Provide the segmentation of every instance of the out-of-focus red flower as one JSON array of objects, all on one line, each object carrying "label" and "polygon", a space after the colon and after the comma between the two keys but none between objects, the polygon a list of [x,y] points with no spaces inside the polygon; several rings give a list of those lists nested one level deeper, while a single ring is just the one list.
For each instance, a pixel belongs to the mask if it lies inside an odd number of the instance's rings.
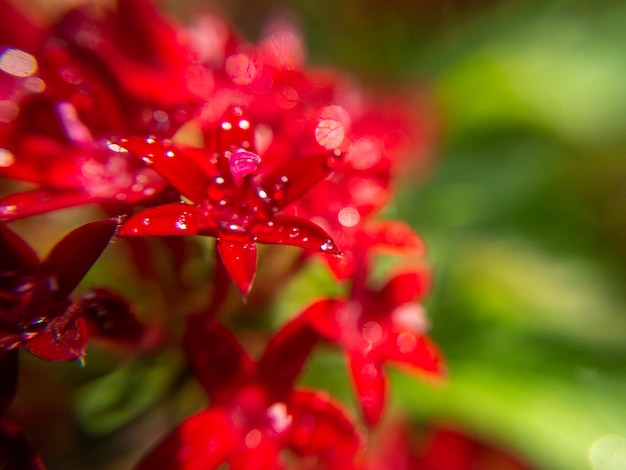
[{"label": "out-of-focus red flower", "polygon": [[0,5],[4,21],[23,25],[24,29],[10,28],[0,39],[0,137],[0,176],[37,184],[36,190],[15,194],[0,200],[0,220],[11,220],[79,204],[98,203],[116,207],[116,213],[128,212],[119,208],[140,203],[148,203],[166,189],[165,182],[140,162],[112,150],[106,144],[109,139],[125,135],[141,134],[169,137],[191,116],[200,99],[189,89],[188,76],[194,67],[189,51],[180,40],[180,32],[164,20],[148,0],[120,1],[114,13],[92,5],[78,7],[66,13],[59,22],[47,28],[38,25],[3,0]]},{"label": "out-of-focus red flower", "polygon": [[325,231],[307,219],[280,213],[330,173],[327,153],[323,152],[298,157],[269,172],[263,171],[263,160],[253,149],[253,125],[246,117],[242,109],[237,107],[229,110],[223,120],[214,149],[182,149],[166,141],[157,141],[153,139],[132,138],[118,142],[120,148],[139,156],[192,203],[176,203],[152,207],[133,215],[122,225],[119,234],[123,236],[167,235],[208,235],[216,238],[219,255],[232,279],[244,295],[249,292],[256,271],[257,255],[256,243],[286,244],[336,255],[340,253],[333,241]]},{"label": "out-of-focus red flower", "polygon": [[424,271],[407,271],[394,276],[381,289],[374,289],[364,286],[353,290],[350,298],[317,301],[302,313],[321,335],[341,346],[345,351],[349,365],[352,379],[365,419],[370,424],[376,424],[380,419],[386,398],[387,379],[383,369],[385,362],[397,365],[421,376],[439,378],[445,375],[444,361],[436,346],[425,334],[428,324],[422,308],[416,303],[425,293],[428,283],[428,274]]},{"label": "out-of-focus red flower", "polygon": [[392,421],[377,429],[375,441],[362,458],[362,470],[411,470],[415,469],[426,470],[530,470],[534,467],[519,457],[506,450],[486,442],[455,426],[438,424],[430,424],[424,429],[418,429],[405,422]]},{"label": "out-of-focus red flower", "polygon": [[210,398],[211,406],[185,420],[139,465],[138,469],[187,469],[216,468],[221,464],[227,463],[231,469],[282,469],[289,458],[284,451],[289,450],[294,456],[306,459],[307,468],[352,468],[352,462],[360,441],[353,425],[343,412],[325,393],[293,389],[293,384],[319,336],[300,318],[284,325],[271,339],[259,362],[252,360],[229,330],[212,321],[207,322],[205,316],[192,316],[189,320],[185,342],[190,366]]},{"label": "out-of-focus red flower", "polygon": [[86,327],[79,307],[70,300],[69,295],[78,284],[109,243],[115,232],[117,225],[117,219],[109,219],[84,225],[71,232],[55,245],[44,260],[40,261],[30,246],[20,237],[4,225],[0,225],[0,350],[9,351],[21,346],[36,356],[49,361],[66,361],[83,357],[87,339]]}]

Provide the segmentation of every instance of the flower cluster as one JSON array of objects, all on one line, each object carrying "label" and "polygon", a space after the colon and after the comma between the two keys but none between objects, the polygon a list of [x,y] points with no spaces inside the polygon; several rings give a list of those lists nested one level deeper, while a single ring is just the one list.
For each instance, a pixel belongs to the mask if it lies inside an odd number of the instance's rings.
[{"label": "flower cluster", "polygon": [[[424,129],[410,107],[391,99],[377,100],[367,95],[346,77],[333,70],[306,68],[304,45],[297,29],[284,20],[272,22],[256,45],[245,40],[215,12],[201,13],[185,27],[165,18],[148,0],[120,0],[113,11],[90,5],[76,7],[44,26],[7,1],[0,0],[0,12],[7,27],[0,34],[0,175],[4,194],[0,201],[0,364],[2,368],[0,458],[19,469],[44,467],[7,414],[16,391],[18,347],[48,361],[83,360],[88,336],[107,340],[102,344],[158,347],[179,340],[190,372],[206,393],[208,406],[184,420],[140,462],[139,468],[216,468],[227,462],[231,468],[362,468],[368,433],[382,419],[389,385],[384,366],[394,364],[424,378],[441,379],[446,372],[442,356],[427,334],[428,320],[420,303],[431,284],[422,241],[405,222],[381,219],[382,210],[393,200],[395,177],[424,143]],[[126,299],[104,287],[72,294],[112,239],[127,247],[140,274],[158,278],[152,237],[163,238],[178,285],[178,324],[186,324],[182,336],[164,324],[158,334],[138,320]],[[338,287],[335,297],[319,296],[271,334],[258,358],[238,335],[229,285],[235,285],[244,308],[264,312],[290,278],[319,259]],[[344,352],[364,425],[324,390],[298,387],[297,380],[318,343],[327,343]],[[97,207],[98,221],[83,220],[41,259],[10,224],[39,215],[50,217],[73,206]],[[201,289],[212,294],[195,313],[184,312],[183,266],[198,254],[175,241],[211,246],[210,276]],[[378,255],[387,251],[403,262],[387,274],[376,270]],[[281,257],[264,245],[289,245],[302,249],[294,258]],[[261,268],[272,264],[283,275],[264,280]]]}]

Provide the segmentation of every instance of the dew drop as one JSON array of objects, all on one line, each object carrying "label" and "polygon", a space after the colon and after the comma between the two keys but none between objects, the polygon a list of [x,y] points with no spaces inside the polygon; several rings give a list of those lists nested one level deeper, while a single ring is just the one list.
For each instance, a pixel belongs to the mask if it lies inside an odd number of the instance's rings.
[{"label": "dew drop", "polygon": [[154,163],[153,161],[154,155],[152,154],[146,154],[148,155],[144,155],[141,159],[144,163],[148,165],[152,165]]},{"label": "dew drop", "polygon": [[226,121],[225,121],[221,123],[221,128],[224,130],[231,130],[233,126],[232,125],[230,122]]},{"label": "dew drop", "polygon": [[288,414],[286,404],[281,402],[277,402],[270,406],[267,411],[267,415],[270,421],[273,430],[278,433],[282,433],[290,427],[292,420],[292,416]]},{"label": "dew drop", "polygon": [[26,77],[35,73],[37,69],[37,62],[35,57],[19,49],[7,49],[0,57],[0,70],[8,74],[18,77]]},{"label": "dew drop", "polygon": [[369,380],[373,380],[377,378],[378,374],[378,372],[376,368],[373,364],[365,364],[361,370],[361,377]]},{"label": "dew drop", "polygon": [[4,206],[0,206],[0,217],[5,217],[14,215],[17,211],[17,206],[15,205],[8,205]]},{"label": "dew drop", "polygon": [[258,447],[262,439],[262,435],[261,431],[257,429],[253,429],[246,434],[244,442],[246,446],[250,449],[254,449]]},{"label": "dew drop", "polygon": [[155,137],[151,136],[149,136],[145,138],[145,142],[150,145],[155,144],[156,140],[155,141]]},{"label": "dew drop", "polygon": [[168,150],[165,152],[165,156],[169,158],[173,158],[175,155],[174,151]]},{"label": "dew drop", "polygon": [[321,251],[326,252],[328,252],[336,250],[336,246],[333,241],[329,239],[320,246]]},{"label": "dew drop", "polygon": [[338,214],[338,220],[341,225],[345,227],[354,227],[359,223],[360,219],[360,215],[359,211],[355,208],[351,206],[348,206],[341,209]]},{"label": "dew drop", "polygon": [[297,238],[300,234],[300,230],[299,229],[294,227],[289,230],[288,236],[293,239]]},{"label": "dew drop", "polygon": [[365,340],[371,343],[375,343],[381,340],[383,334],[383,330],[380,324],[374,321],[369,321],[363,325],[362,330],[362,335]]},{"label": "dew drop", "polygon": [[186,220],[187,219],[183,216],[179,217],[174,223],[175,228],[176,228],[180,230],[185,230],[188,228]]},{"label": "dew drop", "polygon": [[142,220],[142,225],[147,226],[149,226],[151,222],[151,219],[148,217],[144,217]]},{"label": "dew drop", "polygon": [[216,202],[224,200],[226,193],[225,182],[224,178],[220,176],[215,176],[210,182],[207,188],[207,195],[211,201]]},{"label": "dew drop", "polygon": [[412,333],[406,332],[402,332],[397,338],[396,343],[401,353],[407,354],[413,351],[417,345],[417,338]]},{"label": "dew drop", "polygon": [[12,165],[15,161],[15,157],[13,153],[5,149],[1,148],[0,149],[0,167],[8,167]]}]

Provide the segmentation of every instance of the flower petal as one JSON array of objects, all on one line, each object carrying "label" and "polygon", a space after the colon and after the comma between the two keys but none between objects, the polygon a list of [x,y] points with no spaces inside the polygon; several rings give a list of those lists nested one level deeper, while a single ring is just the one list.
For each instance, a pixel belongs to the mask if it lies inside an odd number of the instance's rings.
[{"label": "flower petal", "polygon": [[60,361],[67,361],[77,359],[83,357],[87,341],[87,334],[85,322],[81,317],[77,318],[74,310],[71,307],[66,313],[55,318],[48,322],[43,332],[24,343],[24,348],[34,355],[42,359],[55,362]]},{"label": "flower petal", "polygon": [[370,239],[370,243],[378,248],[387,249],[415,255],[423,255],[425,252],[425,244],[409,225],[403,222],[397,221],[377,221],[375,222],[369,222],[364,229],[365,235]]},{"label": "flower petal", "polygon": [[173,203],[152,207],[144,210],[126,219],[118,231],[118,235],[123,237],[134,236],[158,236],[181,235],[197,235],[201,229],[207,230],[208,221],[203,210],[195,206],[183,203]]},{"label": "flower petal", "polygon": [[39,189],[12,194],[0,199],[0,221],[8,222],[18,219],[46,213],[66,208],[85,204],[101,202],[101,198],[95,197],[79,191],[74,191],[58,192]]},{"label": "flower petal", "polygon": [[151,470],[155,469],[168,470],[201,470],[217,468],[220,464],[225,462],[234,449],[238,434],[233,424],[230,414],[221,408],[209,408],[186,419],[168,436],[151,451],[137,466],[137,470]]},{"label": "flower petal", "polygon": [[317,456],[320,464],[319,468],[348,469],[353,467],[353,459],[361,444],[361,439],[357,432],[353,423],[348,417],[346,411],[342,409],[338,403],[333,401],[327,393],[299,390],[293,393],[290,400],[289,407],[292,418],[290,448],[303,457]]},{"label": "flower petal", "polygon": [[257,367],[230,330],[203,315],[196,314],[188,317],[184,341],[184,346],[189,367],[214,402],[220,403],[232,401],[232,391],[251,379]]},{"label": "flower petal", "polygon": [[280,215],[273,218],[269,223],[257,225],[253,230],[253,235],[256,236],[258,242],[268,244],[283,244],[290,245],[334,255],[340,255],[341,252],[326,231],[317,225],[303,218],[286,215]]},{"label": "flower petal", "polygon": [[260,178],[259,186],[264,191],[272,205],[277,211],[281,210],[297,200],[307,193],[313,186],[327,177],[332,169],[328,162],[334,158],[331,154],[320,154],[316,155],[297,158],[283,165],[275,171],[269,174],[264,175]]},{"label": "flower petal", "polygon": [[338,342],[342,338],[344,329],[349,328],[356,328],[356,324],[357,317],[349,314],[348,309],[348,303],[342,300],[323,299],[314,303],[304,310],[300,315],[304,318],[323,336],[328,340]]},{"label": "flower petal", "polygon": [[376,352],[377,356],[392,361],[397,365],[406,368],[413,373],[435,379],[442,378],[447,375],[447,370],[443,356],[433,341],[426,336],[416,334],[408,331],[402,332],[394,332],[390,334],[384,344],[380,346]]},{"label": "flower petal", "polygon": [[257,248],[254,242],[243,243],[226,241],[218,237],[216,246],[223,263],[231,278],[241,293],[245,296],[250,292],[256,271],[257,257]]},{"label": "flower petal", "polygon": [[118,223],[117,219],[107,219],[86,224],[72,231],[54,246],[42,264],[42,271],[56,280],[58,293],[67,295],[75,288],[102,253],[115,233]]},{"label": "flower petal", "polygon": [[430,285],[430,273],[425,269],[418,271],[411,271],[398,274],[393,277],[383,288],[380,293],[381,297],[385,299],[388,306],[393,307],[407,303],[417,301],[425,296]]},{"label": "flower petal", "polygon": [[13,275],[17,273],[24,274],[31,274],[37,270],[41,264],[37,255],[33,249],[18,235],[7,227],[0,223],[0,273],[10,273]]},{"label": "flower petal", "polygon": [[184,196],[194,202],[198,203],[205,199],[210,181],[210,177],[206,172],[206,168],[198,164],[195,159],[190,157],[181,149],[166,141],[160,141],[153,138],[132,137],[110,144],[116,148],[122,148],[134,154],[166,180]]},{"label": "flower petal", "polygon": [[348,357],[352,379],[364,417],[368,424],[373,425],[377,423],[380,419],[386,399],[387,380],[380,363],[359,352],[349,352]]},{"label": "flower petal", "polygon": [[259,380],[264,383],[273,396],[271,397],[273,401],[281,401],[285,399],[285,394],[291,391],[292,385],[304,366],[319,338],[318,334],[311,326],[305,316],[298,316],[284,325],[272,336],[259,363]]}]

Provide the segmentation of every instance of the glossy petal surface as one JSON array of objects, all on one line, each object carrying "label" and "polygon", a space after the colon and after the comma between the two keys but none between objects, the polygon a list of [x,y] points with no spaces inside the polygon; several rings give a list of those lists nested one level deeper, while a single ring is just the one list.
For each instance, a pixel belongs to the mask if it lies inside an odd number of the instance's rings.
[{"label": "glossy petal surface", "polygon": [[231,242],[221,239],[217,239],[217,249],[226,269],[237,287],[244,296],[248,294],[251,288],[256,271],[257,257],[257,248],[255,244],[251,242],[243,243],[235,242]]},{"label": "glossy petal surface", "polygon": [[119,230],[119,236],[157,236],[180,235],[196,235],[202,230],[207,228],[208,222],[204,216],[204,212],[196,206],[182,203],[173,203],[152,207],[144,210],[126,219]]},{"label": "glossy petal surface", "polygon": [[118,219],[109,219],[86,224],[72,231],[54,246],[43,262],[42,267],[47,274],[55,277],[58,292],[63,295],[69,294],[78,284],[108,245],[117,228]]}]

